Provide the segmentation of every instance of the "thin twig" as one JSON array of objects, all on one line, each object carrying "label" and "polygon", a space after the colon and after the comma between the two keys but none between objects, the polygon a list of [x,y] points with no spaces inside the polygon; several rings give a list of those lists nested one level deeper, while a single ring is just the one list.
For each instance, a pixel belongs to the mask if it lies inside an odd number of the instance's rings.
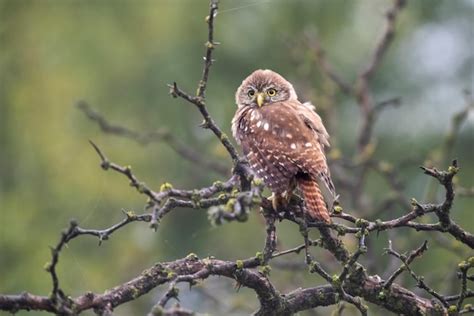
[{"label": "thin twig", "polygon": [[208,39],[206,43],[206,54],[204,58],[204,66],[202,76],[198,86],[197,95],[200,98],[204,99],[209,75],[210,68],[213,64],[212,53],[215,47],[218,43],[214,42],[214,20],[217,15],[218,5],[218,0],[210,0],[210,14],[206,17],[206,21],[208,24]]},{"label": "thin twig", "polygon": [[[399,275],[406,269],[406,265],[409,265],[416,258],[422,255],[428,248],[427,246],[428,242],[426,239],[421,246],[415,250],[411,251],[410,253],[403,263],[403,265],[393,272],[389,278],[385,281],[383,286],[385,289],[389,289],[392,284]],[[386,251],[386,252],[391,254],[395,257],[400,259],[401,256],[393,250],[391,240],[389,240],[389,246]]]},{"label": "thin twig", "polygon": [[[427,241],[425,241],[419,248],[411,253],[408,258],[405,256],[400,254],[394,250],[391,246],[391,241],[389,244],[389,248],[386,249],[387,253],[396,257],[403,263],[403,266],[392,275],[393,277],[389,278],[390,286],[393,281],[403,270],[407,270],[415,281],[417,282],[417,286],[430,294],[438,300],[443,304],[443,306],[447,308],[449,304],[444,297],[426,284],[423,278],[414,273],[414,271],[410,268],[409,264],[408,259],[411,259],[411,261],[415,258],[421,255],[427,248]],[[387,288],[387,281],[384,285],[384,288]]]},{"label": "thin twig", "polygon": [[344,94],[351,95],[353,92],[353,90],[350,83],[346,82],[339,74],[335,72],[334,68],[329,62],[326,57],[325,51],[324,51],[318,38],[314,31],[305,31],[305,39],[310,47],[314,51],[316,58],[316,60],[320,68],[339,88]]},{"label": "thin twig", "polygon": [[467,285],[468,277],[467,272],[468,274],[469,269],[474,268],[474,257],[472,257],[467,260],[462,262],[458,265],[460,271],[459,276],[461,280],[461,288],[459,296],[459,299],[456,305],[458,311],[460,311],[462,307],[463,303],[467,296],[468,290]]},{"label": "thin twig", "polygon": [[[208,36],[206,44],[206,55],[204,58],[204,63],[202,77],[198,85],[196,96],[192,96],[179,88],[176,82],[170,85],[170,94],[175,97],[180,97],[197,107],[204,119],[202,127],[210,129],[219,139],[228,152],[233,161],[235,166],[242,164],[242,160],[239,156],[236,149],[230,141],[227,135],[222,132],[210,115],[207,109],[205,95],[210,69],[213,63],[213,59],[212,55],[216,45],[219,44],[214,41],[214,23],[218,8],[218,0],[211,0],[210,5],[210,11],[206,21],[208,25]],[[243,174],[244,178],[248,176],[248,174]]]}]

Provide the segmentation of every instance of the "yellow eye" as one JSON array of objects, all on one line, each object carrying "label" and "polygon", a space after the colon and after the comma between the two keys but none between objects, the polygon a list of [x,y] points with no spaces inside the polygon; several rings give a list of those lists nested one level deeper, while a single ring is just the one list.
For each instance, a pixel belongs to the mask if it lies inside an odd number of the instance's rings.
[{"label": "yellow eye", "polygon": [[275,96],[277,92],[275,89],[271,88],[267,90],[267,95],[271,97]]},{"label": "yellow eye", "polygon": [[247,94],[248,94],[249,97],[253,97],[255,95],[255,91],[251,89],[252,90],[249,90]]}]

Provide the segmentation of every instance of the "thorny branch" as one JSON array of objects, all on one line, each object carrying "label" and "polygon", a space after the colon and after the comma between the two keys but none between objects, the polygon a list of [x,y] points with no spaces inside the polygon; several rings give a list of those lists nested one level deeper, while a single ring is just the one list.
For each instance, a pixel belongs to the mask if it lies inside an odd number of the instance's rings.
[{"label": "thorny branch", "polygon": [[[407,255],[397,253],[389,242],[388,253],[403,263],[385,280],[369,273],[361,262],[370,246],[367,242],[371,234],[400,228],[448,233],[470,249],[474,249],[474,236],[452,220],[451,215],[455,194],[453,178],[460,170],[455,160],[446,172],[430,167],[421,167],[426,174],[436,179],[443,186],[446,193],[443,201],[438,204],[422,203],[412,199],[411,205],[401,192],[403,187],[392,166],[373,157],[372,131],[376,116],[386,107],[399,105],[399,97],[375,104],[369,84],[394,36],[396,18],[405,4],[405,0],[394,0],[386,16],[386,27],[372,54],[367,66],[361,70],[355,84],[346,83],[328,62],[318,41],[314,39],[310,43],[316,53],[320,67],[342,91],[355,98],[361,109],[364,121],[359,137],[359,154],[353,162],[338,161],[348,168],[358,168],[357,178],[346,184],[355,191],[353,204],[358,207],[365,177],[369,169],[379,172],[397,196],[390,198],[407,210],[404,215],[385,221],[360,218],[346,213],[341,205],[334,205],[332,217],[339,220],[329,224],[305,221],[301,216],[304,205],[300,199],[294,199],[284,214],[276,214],[270,201],[262,196],[263,186],[257,181],[252,181],[252,174],[228,138],[212,118],[206,107],[206,92],[210,69],[213,63],[213,51],[218,43],[214,39],[214,25],[218,7],[217,0],[211,0],[207,21],[208,31],[202,76],[195,96],[184,92],[175,82],[170,87],[171,95],[181,98],[197,107],[204,119],[202,126],[211,130],[226,149],[234,164],[233,175],[224,182],[217,181],[204,188],[187,190],[174,188],[167,182],[155,191],[139,179],[130,166],[122,166],[111,161],[95,143],[90,142],[100,158],[102,168],[122,174],[138,192],[146,197],[145,214],[122,210],[126,218],[103,230],[81,228],[74,219],[51,250],[51,263],[46,266],[52,280],[51,296],[40,296],[25,292],[19,295],[0,295],[0,310],[15,312],[19,310],[38,310],[64,315],[75,315],[90,309],[101,315],[111,315],[115,307],[137,298],[166,283],[169,288],[151,309],[149,315],[192,315],[193,311],[176,306],[165,308],[171,299],[179,299],[178,283],[188,283],[191,289],[197,282],[213,276],[221,276],[235,280],[238,285],[255,290],[260,306],[255,315],[288,315],[309,309],[336,304],[342,300],[354,305],[363,315],[367,315],[367,306],[363,300],[380,306],[397,314],[414,315],[454,315],[472,312],[472,306],[463,302],[474,295],[468,285],[474,278],[469,272],[474,266],[474,256],[459,263],[460,291],[453,295],[444,295],[428,286],[422,276],[416,274],[409,266],[415,258],[420,258],[427,250],[427,241]],[[147,222],[156,230],[162,218],[178,207],[190,209],[208,209],[209,219],[217,225],[226,221],[245,221],[251,208],[260,208],[266,222],[266,237],[262,251],[252,257],[232,262],[211,257],[200,259],[194,254],[169,262],[159,262],[131,280],[99,294],[90,292],[74,298],[68,297],[61,288],[57,268],[61,251],[68,242],[82,235],[97,236],[100,244],[121,228],[133,222]],[[322,277],[326,284],[280,293],[272,283],[268,275],[274,258],[296,254],[304,250],[308,270]],[[227,168],[207,162],[205,158],[174,138],[166,131],[142,133],[112,124],[84,103],[78,103],[81,110],[92,120],[96,121],[104,132],[127,137],[145,144],[152,141],[163,141],[186,159],[226,175]],[[288,220],[300,229],[304,243],[293,248],[277,251],[277,220]],[[341,271],[331,276],[318,261],[313,259],[311,252],[316,246],[327,250],[341,266]],[[428,300],[395,283],[398,276],[407,270],[419,287],[437,300]],[[358,241],[357,249],[351,253],[339,237],[351,233]],[[309,231],[315,228],[320,232],[320,240],[309,240]],[[434,214],[439,222],[416,221],[428,214]],[[463,112],[455,122],[462,122],[467,114]]]},{"label": "thorny branch", "polygon": [[[411,252],[406,259],[403,259],[403,265],[399,267],[396,271],[394,271],[392,275],[385,281],[384,286],[385,289],[389,288],[391,285],[400,274],[406,269],[405,266],[410,264],[415,258],[420,256],[428,249],[427,246],[428,242],[425,240],[423,244],[417,249]],[[390,254],[398,258],[400,260],[402,256],[394,251],[392,247],[392,243],[390,239],[389,241],[389,246],[386,251]]]},{"label": "thorny branch", "polygon": [[237,151],[230,141],[227,135],[223,133],[221,129],[217,125],[212,118],[209,113],[206,106],[206,99],[205,95],[210,69],[214,61],[213,58],[213,51],[219,43],[214,41],[214,22],[217,15],[218,4],[217,0],[211,0],[210,7],[210,12],[206,19],[208,26],[208,38],[206,44],[206,54],[204,58],[204,64],[202,77],[198,85],[196,96],[193,96],[187,93],[178,87],[177,83],[175,82],[169,86],[170,90],[170,94],[174,97],[179,97],[195,105],[201,113],[205,121],[200,125],[204,128],[210,129],[219,139],[228,152],[236,166],[242,161],[237,152]]},{"label": "thorny branch", "polygon": [[401,269],[406,269],[417,283],[418,287],[426,291],[442,303],[445,308],[449,306],[447,302],[443,296],[430,287],[424,282],[423,278],[417,275],[409,266],[410,262],[416,257],[421,255],[427,248],[427,240],[417,250],[413,251],[406,260],[406,256],[400,254],[391,248],[391,243],[389,243],[389,247],[386,252],[396,257],[402,261],[403,265]]}]

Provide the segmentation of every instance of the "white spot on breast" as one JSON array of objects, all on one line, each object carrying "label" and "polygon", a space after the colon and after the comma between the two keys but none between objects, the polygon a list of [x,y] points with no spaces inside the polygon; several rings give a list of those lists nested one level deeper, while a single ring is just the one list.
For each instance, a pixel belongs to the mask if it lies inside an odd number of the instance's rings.
[{"label": "white spot on breast", "polygon": [[296,145],[297,144],[293,143],[289,146],[293,149],[296,149]]},{"label": "white spot on breast", "polygon": [[265,123],[263,128],[266,130],[269,130],[269,124],[267,123]]},{"label": "white spot on breast", "polygon": [[255,118],[255,112],[253,109],[251,112],[250,120],[253,121]]},{"label": "white spot on breast", "polygon": [[286,136],[287,138],[292,139],[292,135],[288,133],[287,135],[286,133]]},{"label": "white spot on breast", "polygon": [[305,144],[305,147],[312,147],[312,144],[309,142]]},{"label": "white spot on breast", "polygon": [[256,125],[258,126],[256,127],[260,127],[262,123],[261,121],[258,121]]}]

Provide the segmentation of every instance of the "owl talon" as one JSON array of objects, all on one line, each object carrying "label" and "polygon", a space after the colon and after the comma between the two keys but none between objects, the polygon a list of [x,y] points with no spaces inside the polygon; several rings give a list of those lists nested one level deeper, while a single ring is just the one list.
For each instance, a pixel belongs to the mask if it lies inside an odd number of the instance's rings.
[{"label": "owl talon", "polygon": [[287,211],[287,207],[289,204],[290,198],[289,198],[287,193],[285,192],[282,194],[278,194],[272,193],[271,197],[268,198],[272,201],[272,206],[275,212],[279,213],[280,212],[285,212]]}]

